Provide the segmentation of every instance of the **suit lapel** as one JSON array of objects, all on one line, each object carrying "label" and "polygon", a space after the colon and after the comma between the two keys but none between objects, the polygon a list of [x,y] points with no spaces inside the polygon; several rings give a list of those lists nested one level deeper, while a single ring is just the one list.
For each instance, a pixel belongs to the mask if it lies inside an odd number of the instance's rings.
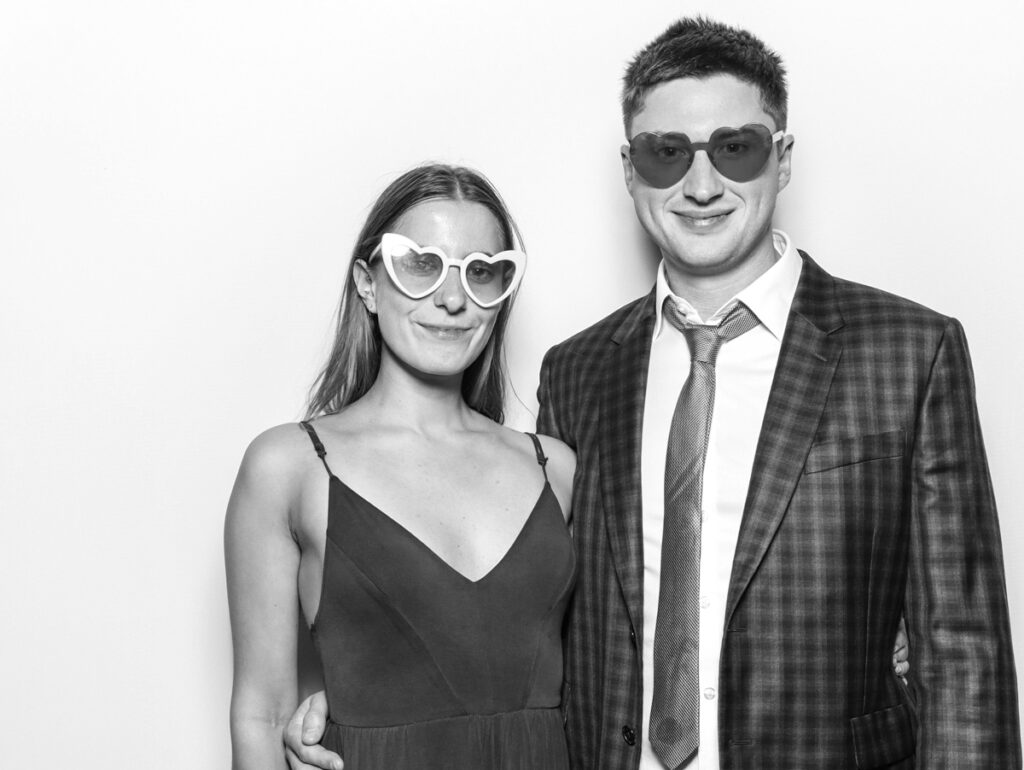
[{"label": "suit lapel", "polygon": [[654,319],[655,295],[653,291],[635,309],[612,335],[613,346],[605,363],[599,428],[601,484],[607,531],[615,569],[635,629],[642,628],[643,543],[640,466],[643,413]]},{"label": "suit lapel", "polygon": [[783,518],[800,476],[824,408],[842,348],[841,335],[835,334],[844,324],[834,298],[833,279],[803,253],[804,264],[788,320],[758,443],[732,570],[726,610],[726,628],[731,621],[732,614],[761,562]]}]

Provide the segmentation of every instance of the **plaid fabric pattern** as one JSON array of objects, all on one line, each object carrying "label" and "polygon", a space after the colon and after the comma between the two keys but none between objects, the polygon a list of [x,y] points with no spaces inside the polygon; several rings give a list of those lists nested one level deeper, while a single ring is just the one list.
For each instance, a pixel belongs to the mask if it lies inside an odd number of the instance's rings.
[{"label": "plaid fabric pattern", "polygon": [[[1017,699],[997,518],[974,401],[973,375],[960,323],[895,296],[831,277],[805,256],[761,433],[731,578],[720,672],[719,733],[722,770],[820,770],[824,768],[1021,768]],[[541,374],[539,431],[560,437],[578,451],[572,524],[581,571],[566,627],[566,720],[573,767],[579,770],[633,769],[638,766],[641,736],[642,544],[639,463],[643,402],[654,313],[653,292],[547,352]],[[891,672],[892,641],[901,611],[907,616],[912,666],[908,687]]]}]

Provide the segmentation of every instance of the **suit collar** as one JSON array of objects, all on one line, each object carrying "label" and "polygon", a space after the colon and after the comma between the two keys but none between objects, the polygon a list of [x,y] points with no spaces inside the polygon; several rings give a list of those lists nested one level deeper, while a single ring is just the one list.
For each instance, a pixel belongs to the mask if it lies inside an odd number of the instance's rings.
[{"label": "suit collar", "polygon": [[612,330],[611,339],[615,344],[621,346],[641,343],[649,346],[649,342],[655,318],[656,289],[652,289],[650,293],[635,305],[616,328]]},{"label": "suit collar", "polygon": [[655,291],[635,305],[611,335],[612,343],[604,367],[600,413],[599,443],[601,484],[605,524],[617,576],[634,629],[638,632],[643,626],[642,614],[643,546],[640,459],[644,404],[651,342],[655,317]]},{"label": "suit collar", "polygon": [[835,298],[835,279],[825,271],[805,252],[799,251],[803,266],[790,314],[798,315],[823,333],[829,335],[841,329],[845,323],[839,306]]}]

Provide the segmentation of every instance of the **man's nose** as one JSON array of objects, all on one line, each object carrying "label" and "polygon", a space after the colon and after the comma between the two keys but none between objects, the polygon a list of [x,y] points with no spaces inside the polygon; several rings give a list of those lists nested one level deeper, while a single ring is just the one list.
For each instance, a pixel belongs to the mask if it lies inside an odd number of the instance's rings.
[{"label": "man's nose", "polygon": [[711,163],[708,153],[703,150],[698,150],[695,154],[692,164],[683,180],[683,192],[685,196],[701,204],[708,203],[723,194],[725,188],[722,177]]},{"label": "man's nose", "polygon": [[456,313],[464,308],[468,300],[460,279],[459,269],[454,266],[450,268],[444,281],[434,294],[434,301],[437,306],[443,307],[450,313]]}]

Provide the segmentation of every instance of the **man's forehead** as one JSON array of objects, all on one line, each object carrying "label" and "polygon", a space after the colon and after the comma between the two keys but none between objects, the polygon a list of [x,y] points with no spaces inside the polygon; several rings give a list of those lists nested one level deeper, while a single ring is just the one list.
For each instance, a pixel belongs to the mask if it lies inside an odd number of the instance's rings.
[{"label": "man's forehead", "polygon": [[727,74],[718,74],[702,78],[690,77],[674,79],[657,85],[646,94],[642,109],[635,115],[631,124],[631,136],[644,132],[660,132],[677,131],[686,133],[693,139],[706,139],[715,129],[726,126],[737,127],[750,123],[762,123],[771,128],[775,123],[763,108],[758,87]]}]

